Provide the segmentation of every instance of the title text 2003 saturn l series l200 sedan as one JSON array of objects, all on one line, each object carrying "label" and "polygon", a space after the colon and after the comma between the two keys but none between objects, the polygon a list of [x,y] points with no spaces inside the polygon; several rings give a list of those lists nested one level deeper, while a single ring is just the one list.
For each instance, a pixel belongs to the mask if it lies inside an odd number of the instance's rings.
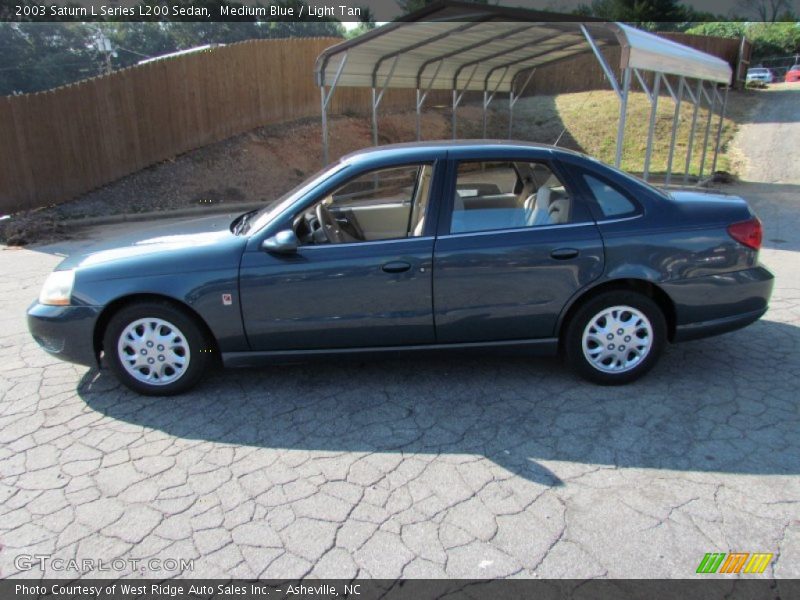
[{"label": "title text 2003 saturn l series l200 sedan", "polygon": [[762,226],[743,199],[690,192],[665,193],[585,156],[551,147],[519,143],[455,142],[386,146],[347,156],[269,206],[234,218],[211,217],[189,221],[177,232],[124,241],[67,258],[46,281],[39,299],[28,310],[29,328],[40,345],[59,358],[88,365],[101,361],[125,384],[140,393],[162,395],[188,390],[218,360],[231,367],[315,355],[381,351],[504,347],[562,354],[582,376],[601,384],[632,382],[653,366],[666,344],[726,332],[752,323],[766,312],[774,278],[758,261]]}]

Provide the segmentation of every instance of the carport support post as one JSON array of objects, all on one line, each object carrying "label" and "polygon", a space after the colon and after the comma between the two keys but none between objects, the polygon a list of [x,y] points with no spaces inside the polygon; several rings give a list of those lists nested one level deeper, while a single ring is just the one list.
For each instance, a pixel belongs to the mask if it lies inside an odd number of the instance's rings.
[{"label": "carport support post", "polygon": [[471,73],[464,86],[464,88],[459,94],[458,89],[458,70],[453,79],[453,94],[452,117],[452,136],[455,141],[457,134],[457,109],[468,89],[478,69],[479,64],[476,64]]},{"label": "carport support post", "polygon": [[396,67],[398,63],[399,55],[394,59],[379,94],[377,91],[377,78],[375,74],[373,74],[372,96],[372,128],[373,146],[378,146],[378,119],[377,114],[378,108],[393,76]]},{"label": "carport support post", "polygon": [[713,162],[712,165],[712,174],[716,171],[718,154],[721,140],[721,133],[725,116],[728,97],[728,92],[731,86],[726,86],[721,109],[718,128],[717,130]]},{"label": "carport support post", "polygon": [[509,112],[508,135],[508,139],[511,139],[512,134],[513,118],[513,111],[515,102],[514,101],[514,93],[512,88],[509,93]]},{"label": "carport support post", "polygon": [[685,184],[687,183],[690,172],[691,163],[695,131],[699,106],[701,100],[703,89],[703,81],[699,79],[696,92],[693,98],[694,106],[689,137],[683,182]]},{"label": "carport support post", "polygon": [[623,74],[623,83],[622,92],[620,98],[620,112],[616,144],[615,167],[620,168],[621,164],[624,140],[624,133],[626,121],[628,97],[629,93],[631,77],[631,71],[630,67],[625,67]]},{"label": "carport support post", "polygon": [[330,91],[326,93],[325,86],[325,76],[324,71],[321,75],[320,94],[321,92],[321,114],[323,157],[323,166],[326,166],[329,162],[328,132],[327,109],[348,58],[348,54],[345,53],[338,67],[332,83],[330,87]]},{"label": "carport support post", "polygon": [[682,75],[679,80],[678,90],[675,99],[675,108],[672,126],[671,137],[668,158],[664,185],[666,188],[670,184],[676,139],[679,126],[680,112],[684,86],[685,80]]},{"label": "carport support post", "polygon": [[416,140],[419,141],[421,140],[421,91],[418,87],[416,90],[416,100],[415,104],[416,120]]},{"label": "carport support post", "polygon": [[483,120],[483,137],[485,140],[487,135],[488,115],[488,108],[500,87],[509,69],[506,65],[501,76],[491,93],[488,90],[489,78],[496,68],[489,71],[484,82]]},{"label": "carport support post", "polygon": [[482,138],[486,140],[487,128],[487,120],[488,98],[488,91],[484,88],[483,97],[483,101],[482,105],[483,109],[482,120]]},{"label": "carport support post", "polygon": [[535,74],[536,68],[533,68],[521,88],[519,93],[515,94],[513,89],[514,85],[514,77],[512,77],[510,86],[511,88],[509,98],[509,123],[508,140],[512,139],[513,112],[514,106],[522,95],[532,79],[533,75]]},{"label": "carport support post", "polygon": [[452,139],[456,140],[457,130],[457,108],[458,104],[457,99],[457,90],[454,88],[452,91],[452,114],[451,118],[452,122]]},{"label": "carport support post", "polygon": [[328,136],[327,107],[325,90],[325,86],[320,86],[321,100],[321,117],[322,139],[323,166],[326,166],[329,162]]},{"label": "carport support post", "polygon": [[591,48],[603,71],[607,79],[619,98],[621,95],[621,91],[615,76],[602,53],[591,36],[585,25],[581,24],[580,29]]},{"label": "carport support post", "polygon": [[656,123],[661,76],[661,72],[655,72],[651,100],[651,112],[649,122],[643,173],[643,178],[646,182],[649,176],[649,172],[652,150],[652,146],[654,131]]},{"label": "carport support post", "polygon": [[440,61],[427,87],[424,92],[421,91],[420,86],[420,80],[418,76],[417,82],[416,95],[417,95],[416,106],[416,117],[417,121],[416,126],[417,141],[421,141],[421,118],[422,108],[429,93],[443,64],[443,61]]},{"label": "carport support post", "polygon": [[711,95],[707,120],[704,136],[699,173],[699,179],[702,179],[703,175],[705,162],[707,153],[707,149],[711,126],[713,117],[713,113],[718,93],[716,89],[716,85],[712,83]]},{"label": "carport support post", "polygon": [[378,107],[377,104],[377,91],[375,87],[371,88],[372,108],[372,116],[371,120],[372,132],[372,136],[373,146],[378,146],[378,135],[377,112]]}]

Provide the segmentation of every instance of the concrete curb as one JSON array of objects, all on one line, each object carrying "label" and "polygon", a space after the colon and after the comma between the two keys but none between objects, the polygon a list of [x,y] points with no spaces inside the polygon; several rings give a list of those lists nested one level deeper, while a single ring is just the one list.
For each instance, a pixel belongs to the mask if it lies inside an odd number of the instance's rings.
[{"label": "concrete curb", "polygon": [[103,225],[154,220],[161,218],[175,218],[187,216],[208,216],[229,213],[239,213],[264,207],[266,203],[260,202],[253,202],[249,203],[224,204],[184,208],[173,210],[154,211],[104,216],[60,220],[61,225],[71,228],[80,228]]}]

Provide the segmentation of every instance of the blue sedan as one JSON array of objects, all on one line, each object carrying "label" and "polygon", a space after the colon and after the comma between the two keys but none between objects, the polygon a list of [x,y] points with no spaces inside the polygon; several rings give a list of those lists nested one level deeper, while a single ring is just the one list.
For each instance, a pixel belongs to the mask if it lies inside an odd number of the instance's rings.
[{"label": "blue sedan", "polygon": [[51,274],[28,313],[29,331],[45,350],[66,361],[108,367],[125,385],[142,394],[171,395],[192,388],[213,365],[244,366],[316,356],[402,351],[515,349],[533,354],[560,353],[583,377],[600,384],[625,384],[653,368],[666,344],[722,333],[751,324],[766,312],[774,276],[758,262],[762,226],[744,199],[693,192],[667,193],[586,156],[553,147],[523,143],[479,141],[406,144],[374,148],[347,156],[264,208],[241,215],[188,220],[179,232],[158,229],[149,236],[118,240],[68,258]]}]

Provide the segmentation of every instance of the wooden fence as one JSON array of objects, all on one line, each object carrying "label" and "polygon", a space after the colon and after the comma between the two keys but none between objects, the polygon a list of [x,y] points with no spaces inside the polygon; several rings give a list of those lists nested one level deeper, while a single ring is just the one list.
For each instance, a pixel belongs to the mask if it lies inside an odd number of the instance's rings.
[{"label": "wooden fence", "polygon": [[[250,41],[141,65],[45,92],[27,95],[0,97],[0,214],[62,202],[136,171],[176,155],[263,125],[320,115],[320,93],[313,79],[313,65],[320,51],[337,42],[338,38],[299,38],[294,39]],[[332,112],[368,113],[371,105],[369,89],[342,88],[333,97]],[[383,99],[382,110],[414,107],[413,90],[390,90]]]},{"label": "wooden fence", "polygon": [[[150,63],[45,92],[29,95],[0,97],[0,214],[62,202],[163,160],[266,124],[320,115],[320,95],[312,76],[314,61],[322,50],[340,39],[336,38],[298,38],[294,39],[250,41]],[[566,63],[540,68],[528,93],[550,94],[608,87],[594,55],[588,54]],[[340,88],[333,96],[331,113],[367,114],[371,108],[369,88]],[[685,35],[676,40],[730,59],[739,41]],[[381,111],[410,110],[414,105],[414,90],[388,90],[381,104]],[[429,99],[429,104],[450,98],[446,91]],[[608,52],[609,64],[618,65],[618,51]]]}]

